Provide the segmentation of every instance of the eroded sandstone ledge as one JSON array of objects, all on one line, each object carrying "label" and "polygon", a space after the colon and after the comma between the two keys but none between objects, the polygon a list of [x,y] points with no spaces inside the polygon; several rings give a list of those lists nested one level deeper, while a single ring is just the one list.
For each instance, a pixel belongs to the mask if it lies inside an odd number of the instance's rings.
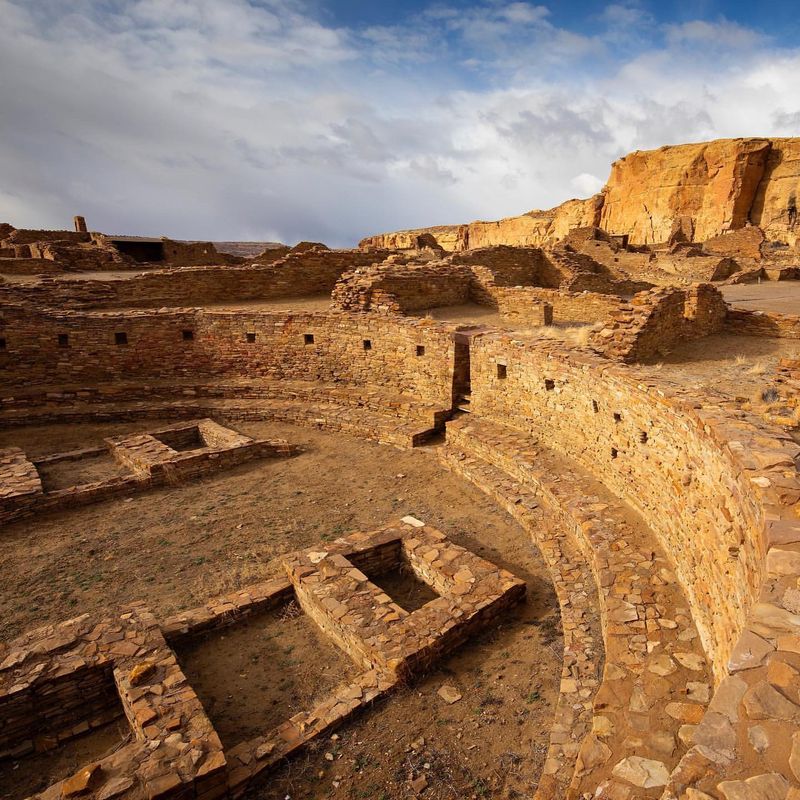
[{"label": "eroded sandstone ledge", "polygon": [[547,246],[563,240],[572,228],[595,225],[614,235],[626,236],[632,245],[664,244],[676,228],[690,241],[699,242],[751,225],[761,228],[768,241],[794,247],[797,241],[797,195],[800,184],[800,138],[789,138],[740,138],[671,146],[631,153],[613,163],[609,179],[600,193],[586,200],[570,200],[550,210],[538,210],[492,222],[477,221],[466,224],[404,231],[370,236],[360,242],[362,248],[413,248],[420,236],[430,239],[449,252],[501,244],[521,246]]}]

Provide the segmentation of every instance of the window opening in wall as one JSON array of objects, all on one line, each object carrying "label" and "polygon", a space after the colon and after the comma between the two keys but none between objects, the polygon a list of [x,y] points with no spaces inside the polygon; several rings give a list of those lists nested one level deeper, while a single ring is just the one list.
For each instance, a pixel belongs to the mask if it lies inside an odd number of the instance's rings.
[{"label": "window opening in wall", "polygon": [[648,439],[648,435],[647,432],[643,431],[640,434],[639,438],[641,443],[647,443]]},{"label": "window opening in wall", "polygon": [[616,459],[618,455],[618,451],[616,448],[612,448],[611,451],[611,457],[612,459]]},{"label": "window opening in wall", "polygon": [[250,332],[246,333],[246,339],[247,343],[255,343],[256,341],[256,334],[254,333]]},{"label": "window opening in wall", "polygon": [[115,345],[127,345],[128,343],[127,332],[115,332]]},{"label": "window opening in wall", "polygon": [[314,335],[309,333],[305,333],[303,339],[304,337],[304,344],[308,345],[313,344],[314,344]]},{"label": "window opening in wall", "polygon": [[599,408],[598,404],[596,400],[592,400],[592,406],[594,414],[599,412]]},{"label": "window opening in wall", "polygon": [[58,335],[58,343],[59,347],[63,347],[65,348],[69,346],[69,338],[68,334],[62,333]]},{"label": "window opening in wall", "polygon": [[497,364],[497,375],[498,379],[507,379],[507,366],[502,364]]},{"label": "window opening in wall", "polygon": [[549,391],[554,390],[555,386],[555,381],[551,379],[545,379],[544,384],[545,382],[545,389]]},{"label": "window opening in wall", "polygon": [[419,358],[420,357],[425,355],[425,346],[421,345],[417,345],[416,348],[416,354]]},{"label": "window opening in wall", "polygon": [[5,350],[7,345],[6,344],[6,339],[4,338],[0,338],[0,350]]},{"label": "window opening in wall", "polygon": [[613,415],[614,421],[618,423],[619,422],[621,422],[622,418],[621,414],[617,412],[616,411]]},{"label": "window opening in wall", "polygon": [[371,340],[367,339],[363,339],[363,348],[366,352],[366,350],[370,350],[372,349],[372,345]]},{"label": "window opening in wall", "polygon": [[194,338],[194,330],[182,330],[182,339],[185,341],[192,341]]}]

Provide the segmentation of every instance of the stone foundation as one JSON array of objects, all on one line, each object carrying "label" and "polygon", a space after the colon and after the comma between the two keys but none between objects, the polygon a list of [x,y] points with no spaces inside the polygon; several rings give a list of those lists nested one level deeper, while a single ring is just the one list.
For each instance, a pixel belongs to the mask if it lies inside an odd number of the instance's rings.
[{"label": "stone foundation", "polygon": [[[84,616],[26,634],[0,649],[0,755],[45,749],[86,731],[102,720],[125,714],[135,741],[35,796],[36,800],[62,800],[73,797],[130,800],[209,800],[239,797],[254,778],[391,690],[426,669],[469,636],[490,625],[525,594],[525,584],[507,572],[449,542],[442,533],[409,516],[370,533],[358,533],[283,558],[288,577],[245,588],[158,624],[142,604],[135,604],[117,616],[97,621]],[[364,669],[354,680],[336,688],[312,710],[299,713],[277,727],[224,752],[220,741],[168,645],[284,602],[295,596],[311,619]],[[369,580],[363,569],[373,574],[395,567],[404,559],[422,580],[429,582],[440,596],[412,613],[405,612]]]}]

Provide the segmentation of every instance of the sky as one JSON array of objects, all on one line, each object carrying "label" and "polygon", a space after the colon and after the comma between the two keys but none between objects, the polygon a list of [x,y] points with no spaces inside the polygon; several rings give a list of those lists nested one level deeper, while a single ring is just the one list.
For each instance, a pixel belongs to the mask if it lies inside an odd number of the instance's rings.
[{"label": "sky", "polygon": [[532,2],[500,0],[369,0],[0,0],[0,219],[20,227],[65,228],[76,213],[86,216],[90,229],[113,233],[219,240],[323,241],[331,246],[352,246],[363,236],[382,231],[504,217],[593,194],[606,182],[612,161],[633,150],[722,137],[800,135],[800,18],[794,4],[695,2]]}]

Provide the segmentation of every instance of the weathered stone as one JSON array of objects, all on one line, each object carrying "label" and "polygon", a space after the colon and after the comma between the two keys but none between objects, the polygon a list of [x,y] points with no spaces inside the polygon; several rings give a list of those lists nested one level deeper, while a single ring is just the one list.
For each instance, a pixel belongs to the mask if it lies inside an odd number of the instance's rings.
[{"label": "weathered stone", "polygon": [[722,793],[726,800],[785,800],[789,787],[788,782],[780,775],[776,773],[766,773],[740,781],[725,781],[719,784],[718,788]]},{"label": "weathered stone", "polygon": [[729,660],[728,668],[732,672],[754,668],[762,664],[768,654],[774,650],[774,646],[748,629],[745,629],[740,636],[738,641]]},{"label": "weathered stone", "polygon": [[456,688],[451,685],[443,685],[437,690],[437,694],[448,704],[453,704],[462,699],[462,695]]},{"label": "weathered stone", "polygon": [[612,771],[613,775],[632,784],[641,788],[653,788],[666,785],[669,779],[669,771],[663,762],[636,756],[629,756],[615,765]]},{"label": "weathered stone", "polygon": [[145,661],[137,664],[131,669],[128,675],[128,679],[131,686],[137,686],[147,681],[150,677],[154,675],[157,669],[156,664],[150,661]]},{"label": "weathered stone", "polygon": [[764,753],[770,745],[769,735],[764,727],[759,725],[748,727],[748,739],[752,747],[758,753]]},{"label": "weathered stone", "polygon": [[744,694],[743,703],[748,717],[755,720],[774,719],[800,722],[800,707],[787,699],[765,681],[759,681]]}]

